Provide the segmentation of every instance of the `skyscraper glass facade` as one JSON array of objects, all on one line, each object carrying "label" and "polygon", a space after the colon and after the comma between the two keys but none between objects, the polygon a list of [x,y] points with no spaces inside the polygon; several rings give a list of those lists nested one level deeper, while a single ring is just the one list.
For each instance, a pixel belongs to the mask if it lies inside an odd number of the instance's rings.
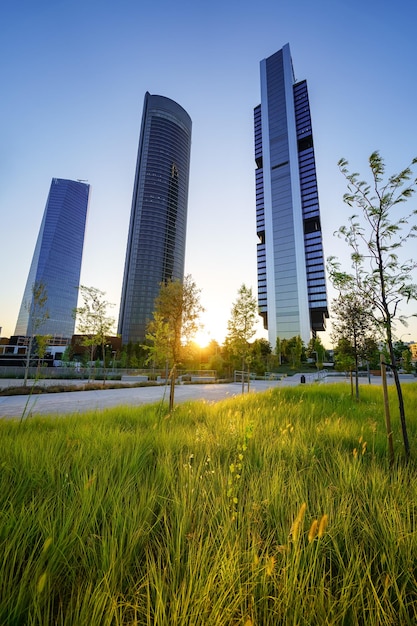
[{"label": "skyscraper glass facade", "polygon": [[261,104],[254,110],[257,235],[259,239],[257,252],[258,270],[258,297],[259,309],[269,336],[270,343],[274,348],[277,338],[286,339],[299,335],[306,344],[315,332],[325,330],[325,319],[328,315],[323,248],[310,111],[306,81],[295,82],[290,52],[288,44],[275,54],[261,62]]},{"label": "skyscraper glass facade", "polygon": [[128,238],[118,327],[123,343],[144,341],[147,325],[153,316],[154,304],[161,284],[170,280],[182,280],[184,274],[190,157],[192,121],[187,112],[174,101],[162,96],[146,93],[144,101]]},{"label": "skyscraper glass facade", "polygon": [[16,325],[15,335],[32,336],[33,319],[30,314],[33,296],[32,290],[35,284],[41,284],[45,287],[47,298],[45,308],[50,316],[39,329],[35,329],[36,334],[70,338],[74,333],[75,322],[73,316],[73,311],[77,304],[88,202],[90,186],[83,182],[54,178],[52,181],[34,253]]}]

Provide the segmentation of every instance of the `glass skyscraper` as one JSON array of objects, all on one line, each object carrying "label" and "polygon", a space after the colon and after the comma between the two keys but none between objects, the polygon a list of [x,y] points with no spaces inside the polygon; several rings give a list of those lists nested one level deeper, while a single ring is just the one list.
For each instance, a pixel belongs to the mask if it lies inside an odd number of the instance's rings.
[{"label": "glass skyscraper", "polygon": [[259,240],[257,248],[258,290],[259,310],[268,333],[270,344],[275,347],[277,338],[286,339],[299,335],[306,344],[317,331],[323,331],[328,314],[324,259],[310,109],[306,81],[295,82],[289,44],[271,56],[261,61],[261,104],[254,109],[257,233]]},{"label": "glass skyscraper", "polygon": [[77,305],[86,220],[90,186],[83,182],[54,178],[52,181],[34,253],[15,330],[15,335],[32,336],[32,321],[30,313],[33,295],[32,290],[34,285],[42,283],[46,289],[47,299],[45,308],[50,316],[35,333],[42,335],[60,336],[64,338],[71,338],[74,333],[75,321],[73,317],[73,310]]},{"label": "glass skyscraper", "polygon": [[191,139],[192,121],[187,112],[174,101],[165,97],[146,93],[144,103],[132,202],[118,327],[123,343],[144,341],[148,322],[152,319],[155,300],[159,292],[160,284],[172,280],[183,280],[184,274]]}]

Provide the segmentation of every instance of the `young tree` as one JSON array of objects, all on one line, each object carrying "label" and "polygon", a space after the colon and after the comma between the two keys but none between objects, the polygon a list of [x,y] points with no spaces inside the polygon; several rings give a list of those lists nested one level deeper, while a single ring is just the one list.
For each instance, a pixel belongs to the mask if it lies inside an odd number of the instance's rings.
[{"label": "young tree", "polygon": [[344,337],[340,337],[335,347],[334,354],[335,367],[337,371],[344,371],[345,373],[352,372],[355,366],[355,357],[353,348],[350,341]]},{"label": "young tree", "polygon": [[412,356],[410,351],[408,347],[407,347],[402,351],[401,356],[401,366],[404,370],[407,373],[411,373],[412,369]]},{"label": "young tree", "polygon": [[272,351],[271,346],[268,340],[264,338],[259,338],[254,340],[250,346],[250,355],[252,359],[251,365],[253,369],[257,374],[262,375],[266,372],[270,370],[271,364],[271,359]]},{"label": "young tree", "polygon": [[[279,354],[280,364],[285,363],[289,363],[291,358],[290,349],[291,348],[290,339],[285,339],[280,340],[280,352]],[[278,338],[277,341],[278,343]]]},{"label": "young tree", "polygon": [[413,159],[410,165],[398,173],[390,176],[384,182],[385,164],[378,151],[374,152],[369,158],[372,180],[371,184],[361,180],[358,173],[349,173],[348,163],[344,158],[339,161],[340,170],[347,180],[348,192],[344,194],[343,200],[349,206],[359,210],[360,215],[350,216],[348,225],[341,227],[338,231],[339,236],[343,238],[351,250],[351,257],[355,273],[353,277],[358,295],[369,298],[372,303],[374,319],[384,333],[392,367],[397,394],[406,460],[410,455],[410,451],[403,398],[398,372],[395,362],[393,343],[394,324],[396,317],[404,323],[404,319],[399,313],[400,304],[405,300],[417,299],[417,285],[413,283],[412,272],[417,266],[414,260],[401,261],[398,256],[398,252],[409,239],[416,236],[417,228],[414,222],[417,210],[412,210],[408,215],[398,216],[397,212],[401,204],[406,201],[415,193],[417,186],[417,179],[413,177],[412,166],[417,165],[417,158]]},{"label": "young tree", "polygon": [[114,305],[104,299],[105,293],[97,288],[80,285],[79,289],[82,297],[83,305],[75,309],[73,313],[77,321],[78,332],[82,335],[81,345],[85,346],[90,348],[90,358],[89,379],[91,374],[91,365],[95,356],[95,351],[100,345],[102,354],[104,371],[103,386],[105,385],[106,374],[105,361],[105,346],[107,339],[111,334],[114,324],[114,318],[107,316],[107,308]]},{"label": "young tree", "polygon": [[287,354],[289,358],[291,365],[291,369],[296,369],[301,367],[301,359],[303,351],[303,343],[301,338],[298,334],[298,336],[294,336],[288,340],[287,348]]},{"label": "young tree", "polygon": [[404,353],[407,352],[411,355],[408,345],[401,340],[397,340],[399,341],[395,341],[393,345],[395,358],[395,362],[399,368],[400,366],[401,368],[401,364],[404,358]]},{"label": "young tree", "polygon": [[222,349],[218,342],[212,339],[207,349],[208,351],[208,369],[215,370],[218,378],[224,378],[226,374],[225,375],[226,365],[225,360],[223,356]]},{"label": "young tree", "polygon": [[356,288],[359,278],[356,271],[353,276],[346,276],[340,269],[340,264],[331,256],[327,263],[328,274],[332,283],[339,293],[338,297],[333,300],[332,313],[332,340],[336,344],[342,339],[347,341],[352,349],[351,353],[354,361],[351,371],[355,370],[355,383],[356,399],[359,400],[359,363],[364,360],[369,360],[368,355],[369,340],[374,339],[376,330],[372,302],[367,293],[359,293]]},{"label": "young tree", "polygon": [[49,317],[49,313],[46,307],[48,297],[45,285],[41,282],[35,282],[32,287],[32,296],[29,302],[26,303],[26,309],[28,313],[29,321],[29,326],[28,330],[29,340],[26,358],[24,384],[26,386],[27,382],[33,343],[35,336]]},{"label": "young tree", "polygon": [[321,337],[312,337],[310,340],[306,350],[307,357],[315,360],[317,371],[323,367],[323,363],[325,358],[326,351],[324,346],[320,338]]},{"label": "young tree", "polygon": [[[238,298],[233,304],[231,312],[231,317],[228,322],[228,334],[226,338],[226,342],[233,353],[240,357],[242,365],[242,394],[244,391],[245,367],[248,360],[249,352],[249,341],[254,335],[256,331],[255,326],[258,313],[258,308],[256,299],[252,293],[252,288],[249,288],[243,283],[238,292]],[[249,378],[248,380],[248,390],[249,388]]]},{"label": "young tree", "polygon": [[40,372],[41,362],[45,355],[47,346],[50,343],[51,337],[50,335],[36,335],[35,339],[36,341],[37,364],[37,368],[38,376]]},{"label": "young tree", "polygon": [[149,344],[143,347],[149,352],[148,362],[153,361],[160,364],[168,363],[171,369],[171,379],[169,409],[171,413],[174,406],[174,400],[176,373],[177,366],[185,356],[191,341],[199,327],[198,320],[203,308],[200,303],[200,291],[190,275],[185,275],[183,283],[178,280],[161,283],[160,290],[155,302],[154,319],[148,324],[146,339]]},{"label": "young tree", "polygon": [[277,358],[278,362],[278,366],[280,366],[282,362],[282,343],[280,338],[278,337],[277,336],[275,350],[275,354]]}]

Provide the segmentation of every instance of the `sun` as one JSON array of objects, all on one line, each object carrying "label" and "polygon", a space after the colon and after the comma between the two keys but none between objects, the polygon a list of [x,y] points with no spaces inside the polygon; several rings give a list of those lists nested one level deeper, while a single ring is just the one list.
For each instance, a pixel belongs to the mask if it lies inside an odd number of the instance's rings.
[{"label": "sun", "polygon": [[210,332],[208,332],[203,328],[198,330],[194,338],[195,343],[201,348],[206,348],[212,339]]}]

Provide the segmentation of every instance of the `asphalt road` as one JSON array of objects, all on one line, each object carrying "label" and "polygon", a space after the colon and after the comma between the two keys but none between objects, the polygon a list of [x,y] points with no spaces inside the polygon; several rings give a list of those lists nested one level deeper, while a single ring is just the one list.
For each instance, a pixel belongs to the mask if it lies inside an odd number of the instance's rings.
[{"label": "asphalt road", "polygon": [[[128,387],[120,389],[102,389],[91,391],[79,391],[32,395],[33,396],[0,396],[0,418],[20,418],[25,410],[25,416],[38,415],[49,415],[58,416],[68,414],[77,414],[91,410],[98,410],[118,406],[136,406],[168,400],[169,396],[169,388],[164,386],[154,386],[150,387]],[[241,383],[231,383],[227,384],[210,384],[176,385],[175,398],[176,403],[202,399],[208,402],[214,402],[240,395],[242,388]],[[250,388],[251,393],[261,392],[271,388],[291,385],[293,386],[301,384],[301,374],[284,378],[280,381],[251,381]],[[339,382],[350,382],[345,378],[328,376],[320,380],[324,383]],[[316,374],[305,375],[305,384],[312,384],[317,378]],[[1,387],[10,386],[18,381],[2,380]],[[377,377],[372,377],[372,384],[376,385],[381,384],[381,379]],[[369,383],[367,378],[361,378],[361,384]],[[410,377],[408,382],[416,382],[416,378]]]}]

